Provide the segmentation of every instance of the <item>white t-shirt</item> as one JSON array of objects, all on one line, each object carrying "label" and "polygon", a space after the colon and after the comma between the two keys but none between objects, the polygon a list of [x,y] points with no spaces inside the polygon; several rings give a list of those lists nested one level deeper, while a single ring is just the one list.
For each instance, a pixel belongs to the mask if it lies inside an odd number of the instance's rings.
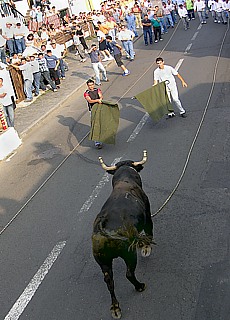
[{"label": "white t-shirt", "polygon": [[2,98],[0,98],[0,103],[4,106],[10,106],[8,105],[12,104],[11,96],[7,93],[7,88],[3,85],[4,86],[0,87],[0,94],[5,93],[6,93],[6,96]]},{"label": "white t-shirt", "polygon": [[51,45],[52,54],[55,55],[59,60],[62,56],[62,52],[63,52],[65,48],[64,49],[64,45],[56,44],[56,48],[53,48]]},{"label": "white t-shirt", "polygon": [[175,86],[176,84],[176,82],[174,76],[178,75],[178,73],[173,67],[166,65],[164,65],[164,69],[157,68],[154,72],[154,80],[161,82],[168,81],[170,82],[166,84],[168,87]]},{"label": "white t-shirt", "polygon": [[104,33],[100,30],[98,30],[97,33],[97,37],[98,41],[99,41],[106,38]]}]

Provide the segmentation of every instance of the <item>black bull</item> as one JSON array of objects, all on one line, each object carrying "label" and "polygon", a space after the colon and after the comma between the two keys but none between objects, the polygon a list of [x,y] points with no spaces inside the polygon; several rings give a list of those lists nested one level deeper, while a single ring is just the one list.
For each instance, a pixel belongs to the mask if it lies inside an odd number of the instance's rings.
[{"label": "black bull", "polygon": [[106,283],[111,296],[112,303],[111,308],[111,313],[113,318],[117,319],[121,318],[121,310],[117,299],[114,292],[114,286],[112,264],[113,258],[121,257],[125,262],[127,268],[126,275],[127,279],[132,283],[138,292],[145,290],[145,284],[140,282],[136,279],[135,272],[137,261],[137,248],[141,248],[141,252],[143,256],[148,256],[151,251],[151,245],[153,243],[153,224],[151,219],[150,204],[147,196],[142,188],[142,182],[139,173],[143,168],[143,164],[147,161],[147,154],[144,150],[144,156],[142,161],[136,162],[128,160],[119,162],[114,167],[107,167],[101,158],[99,158],[103,168],[109,173],[113,175],[112,183],[113,187],[113,191],[103,206],[100,213],[97,216],[94,223],[92,239],[93,251],[94,258],[100,266],[104,275],[104,280]]}]

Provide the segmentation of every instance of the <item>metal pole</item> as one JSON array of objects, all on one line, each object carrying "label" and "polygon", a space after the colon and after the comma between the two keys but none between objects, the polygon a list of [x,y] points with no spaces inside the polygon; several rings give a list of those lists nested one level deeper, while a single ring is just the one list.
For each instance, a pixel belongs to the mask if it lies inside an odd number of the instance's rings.
[{"label": "metal pole", "polygon": [[88,3],[91,11],[93,11],[92,7],[91,2],[92,1],[88,0]]}]

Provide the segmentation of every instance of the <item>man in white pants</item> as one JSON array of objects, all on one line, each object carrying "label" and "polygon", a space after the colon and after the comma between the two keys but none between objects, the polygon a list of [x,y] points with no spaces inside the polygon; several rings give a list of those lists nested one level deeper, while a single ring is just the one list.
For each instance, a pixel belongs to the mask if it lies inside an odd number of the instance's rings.
[{"label": "man in white pants", "polygon": [[92,44],[91,48],[88,52],[88,53],[90,57],[92,66],[95,73],[95,84],[99,86],[101,85],[100,76],[100,70],[102,73],[102,80],[106,82],[108,81],[106,71],[101,61],[100,54],[100,53],[95,44]]},{"label": "man in white pants", "polygon": [[[173,101],[179,110],[180,112],[180,116],[184,118],[186,117],[186,112],[182,105],[180,100],[179,97],[176,82],[174,76],[176,76],[181,80],[182,84],[183,87],[187,87],[187,84],[182,77],[173,67],[166,65],[164,65],[164,61],[163,58],[159,57],[156,60],[156,65],[157,63],[158,67],[154,72],[154,84],[152,85],[156,85],[158,83],[166,81],[166,88],[167,92],[170,102]],[[170,117],[176,116],[174,112],[168,114],[169,118]]]}]

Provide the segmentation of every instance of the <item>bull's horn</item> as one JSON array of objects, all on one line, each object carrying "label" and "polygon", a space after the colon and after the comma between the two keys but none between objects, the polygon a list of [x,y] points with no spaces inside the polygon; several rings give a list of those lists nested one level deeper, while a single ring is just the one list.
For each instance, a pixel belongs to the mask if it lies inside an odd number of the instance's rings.
[{"label": "bull's horn", "polygon": [[102,158],[103,157],[99,157],[99,160],[103,169],[107,171],[108,170],[116,170],[116,166],[111,166],[109,167],[106,165],[105,164]]},{"label": "bull's horn", "polygon": [[139,162],[133,162],[134,167],[135,166],[139,165],[143,165],[147,160],[147,152],[145,149],[143,152],[143,159]]}]

